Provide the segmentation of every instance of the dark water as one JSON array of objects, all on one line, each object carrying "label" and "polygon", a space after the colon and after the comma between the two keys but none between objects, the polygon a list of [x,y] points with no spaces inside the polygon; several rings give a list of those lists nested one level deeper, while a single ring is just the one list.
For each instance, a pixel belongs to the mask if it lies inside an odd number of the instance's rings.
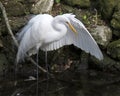
[{"label": "dark water", "polygon": [[[88,70],[88,71],[75,72],[67,71],[60,73],[53,74],[55,75],[47,81],[46,76],[39,76],[39,96],[120,96],[120,79],[119,75],[117,75],[109,73],[105,73],[92,70]],[[33,80],[34,78],[32,80],[28,80],[28,78],[22,78],[22,79],[18,77],[17,81],[13,79],[3,78],[0,82],[0,96],[36,96],[36,80]]]}]

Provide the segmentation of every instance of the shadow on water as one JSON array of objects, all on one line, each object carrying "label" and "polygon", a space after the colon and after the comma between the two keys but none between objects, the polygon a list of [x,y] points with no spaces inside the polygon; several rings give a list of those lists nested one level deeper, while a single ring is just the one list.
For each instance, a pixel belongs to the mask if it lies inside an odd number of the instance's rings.
[{"label": "shadow on water", "polygon": [[[48,81],[45,77],[47,76],[39,76],[39,84],[38,88],[39,92],[39,96],[120,96],[120,77],[116,75],[108,73],[99,72],[92,70],[77,72],[72,72],[68,70],[67,71],[60,73],[56,73],[54,74],[54,78],[50,78]],[[8,78],[0,81],[0,96],[36,96],[36,80],[31,79],[19,79],[18,78],[17,83],[13,80],[9,80]]]}]

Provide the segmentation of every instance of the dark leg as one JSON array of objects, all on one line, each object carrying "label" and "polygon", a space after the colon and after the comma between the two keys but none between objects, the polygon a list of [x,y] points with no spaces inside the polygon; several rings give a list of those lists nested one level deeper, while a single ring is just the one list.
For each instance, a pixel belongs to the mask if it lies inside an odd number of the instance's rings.
[{"label": "dark leg", "polygon": [[49,81],[48,83],[49,77],[49,70],[48,65],[49,67],[47,59],[47,51],[45,51],[45,61],[47,73],[47,78],[46,87],[45,96],[47,96],[48,90],[48,89]]},{"label": "dark leg", "polygon": [[[36,78],[37,82],[36,91],[36,96],[38,96],[38,84],[39,86],[38,81],[39,76],[38,72],[39,74],[38,69],[38,65],[37,68],[37,70],[36,68],[37,72],[36,76],[37,74]],[[37,52],[36,60],[37,66],[38,64],[39,54],[39,49]]]},{"label": "dark leg", "polygon": [[48,66],[47,55],[47,51],[45,51],[45,59],[46,69],[48,73]]}]

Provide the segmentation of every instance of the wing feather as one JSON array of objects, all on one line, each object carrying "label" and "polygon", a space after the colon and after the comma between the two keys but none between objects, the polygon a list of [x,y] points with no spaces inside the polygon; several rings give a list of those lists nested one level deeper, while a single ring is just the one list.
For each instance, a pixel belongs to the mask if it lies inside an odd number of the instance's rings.
[{"label": "wing feather", "polygon": [[[79,48],[80,48],[86,52],[89,53],[99,59],[99,60],[103,59],[103,57],[102,53],[99,48],[96,42],[88,31],[82,23],[82,22],[75,18],[69,18],[71,19],[71,23],[75,25],[74,26],[78,32],[78,36],[79,40],[75,41],[74,42],[73,44]],[[75,42],[78,42],[82,44],[78,44]]]}]

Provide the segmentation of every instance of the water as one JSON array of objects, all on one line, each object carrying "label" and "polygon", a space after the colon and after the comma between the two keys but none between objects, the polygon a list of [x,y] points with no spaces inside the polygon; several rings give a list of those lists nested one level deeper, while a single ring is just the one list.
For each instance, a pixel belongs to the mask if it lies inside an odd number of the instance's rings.
[{"label": "water", "polygon": [[[78,72],[73,72],[68,70],[61,73],[54,73],[54,77],[53,78],[49,78],[49,80],[47,80],[46,76],[40,76],[39,74],[39,83],[38,88],[39,96],[120,96],[120,79],[119,75],[109,73],[99,72],[101,71],[90,70]],[[4,78],[0,80],[0,96],[36,96],[36,80],[28,80],[28,78],[19,78],[16,84],[15,80],[11,80],[8,78]],[[47,92],[46,90],[47,88]]]}]

